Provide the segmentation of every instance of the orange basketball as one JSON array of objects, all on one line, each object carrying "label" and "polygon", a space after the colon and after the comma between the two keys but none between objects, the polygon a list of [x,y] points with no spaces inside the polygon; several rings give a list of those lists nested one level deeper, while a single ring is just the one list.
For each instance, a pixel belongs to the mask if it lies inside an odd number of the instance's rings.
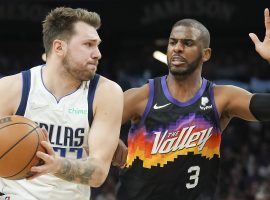
[{"label": "orange basketball", "polygon": [[32,176],[33,174],[30,170],[32,166],[42,165],[43,161],[35,155],[37,151],[45,152],[45,149],[41,146],[40,141],[46,140],[45,136],[36,123],[24,117],[20,116],[12,115],[14,116],[8,116],[0,119],[0,177],[7,179],[16,180],[26,178]]}]

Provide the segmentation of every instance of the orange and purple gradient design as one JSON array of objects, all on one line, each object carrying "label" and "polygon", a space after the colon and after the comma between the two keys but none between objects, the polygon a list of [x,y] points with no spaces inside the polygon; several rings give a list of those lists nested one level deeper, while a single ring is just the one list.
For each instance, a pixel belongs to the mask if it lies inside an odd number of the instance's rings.
[{"label": "orange and purple gradient design", "polygon": [[138,158],[143,161],[143,168],[150,168],[156,166],[163,167],[169,162],[173,162],[177,157],[181,156],[185,156],[189,153],[193,153],[195,155],[200,155],[206,159],[212,159],[216,154],[219,158],[220,156],[221,131],[216,127],[215,127],[207,121],[202,117],[197,116],[193,115],[192,117],[186,117],[179,121],[182,123],[177,123],[169,126],[166,130],[157,129],[150,132],[146,131],[145,127],[141,127],[129,133],[128,144],[128,152],[127,167],[130,167],[135,159]]}]

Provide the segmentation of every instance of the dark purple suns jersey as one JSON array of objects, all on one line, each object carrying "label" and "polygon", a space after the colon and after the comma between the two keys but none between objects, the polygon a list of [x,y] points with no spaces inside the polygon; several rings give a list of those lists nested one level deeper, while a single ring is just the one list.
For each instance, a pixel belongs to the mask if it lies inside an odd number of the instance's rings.
[{"label": "dark purple suns jersey", "polygon": [[180,102],[172,97],[168,89],[165,76],[149,80],[149,87],[150,89],[148,102],[142,118],[139,124],[133,125],[130,130],[128,138],[128,154],[127,165],[120,177],[121,184],[117,196],[117,200],[213,200],[216,188],[220,154],[221,132],[219,122],[219,118],[215,104],[213,90],[213,83],[203,79],[201,88],[197,92],[193,98],[186,102]]}]

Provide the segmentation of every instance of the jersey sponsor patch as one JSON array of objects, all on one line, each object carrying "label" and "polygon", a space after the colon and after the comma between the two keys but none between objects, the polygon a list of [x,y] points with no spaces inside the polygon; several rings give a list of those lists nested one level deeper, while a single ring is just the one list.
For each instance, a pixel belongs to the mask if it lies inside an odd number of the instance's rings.
[{"label": "jersey sponsor patch", "polygon": [[201,103],[200,108],[201,110],[205,110],[212,109],[212,105],[208,105],[209,101],[208,97],[202,97],[201,99]]}]

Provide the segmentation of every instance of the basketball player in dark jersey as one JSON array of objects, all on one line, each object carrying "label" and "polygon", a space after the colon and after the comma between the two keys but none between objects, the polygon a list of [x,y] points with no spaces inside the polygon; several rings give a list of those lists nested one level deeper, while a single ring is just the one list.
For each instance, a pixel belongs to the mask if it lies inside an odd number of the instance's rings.
[{"label": "basketball player in dark jersey", "polygon": [[[206,27],[196,20],[186,19],[176,22],[172,29],[167,50],[167,58],[169,70],[168,75],[150,80],[147,84],[139,88],[134,88],[125,92],[123,123],[131,118],[132,124],[128,139],[128,154],[126,166],[120,179],[121,185],[117,195],[117,200],[209,200],[214,199],[215,190],[219,165],[221,136],[222,132],[234,116],[250,121],[259,120],[270,120],[270,94],[252,94],[245,90],[234,86],[216,85],[201,77],[203,63],[210,59],[211,54],[210,43],[210,35]],[[250,37],[254,43],[258,53],[270,63],[270,23],[269,10],[265,9],[265,20],[266,34],[263,42],[260,42],[256,35],[252,33]]]}]

